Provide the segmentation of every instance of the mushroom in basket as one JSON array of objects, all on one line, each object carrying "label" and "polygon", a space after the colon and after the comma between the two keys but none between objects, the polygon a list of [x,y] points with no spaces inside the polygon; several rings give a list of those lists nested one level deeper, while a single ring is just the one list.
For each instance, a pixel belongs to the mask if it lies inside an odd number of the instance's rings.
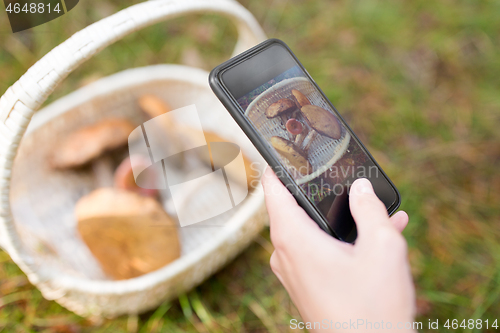
[{"label": "mushroom in basket", "polygon": [[[133,155],[132,157],[128,157],[122,161],[122,162],[117,168],[114,175],[114,187],[134,192],[143,196],[147,196],[155,198],[158,194],[158,190],[154,186],[158,182],[158,178],[154,171],[148,168],[150,165],[150,160],[140,155]],[[142,187],[138,185],[133,173],[132,162],[132,158],[135,166],[144,170],[141,174],[141,181],[147,185]]]},{"label": "mushroom in basket", "polygon": [[286,123],[286,127],[287,131],[293,135],[298,135],[302,133],[304,129],[302,123],[296,119],[294,118],[290,118]]},{"label": "mushroom in basket", "polygon": [[180,244],[175,223],[156,200],[150,197],[146,197],[130,191],[112,188],[101,188],[92,192],[78,201],[75,211],[78,222],[78,230],[82,238],[101,265],[106,274],[115,279],[129,279],[158,269],[177,259],[180,255]]},{"label": "mushroom in basket", "polygon": [[304,106],[308,105],[312,105],[311,104],[309,100],[305,95],[298,90],[294,89],[292,89],[292,95],[296,102],[299,109]]},{"label": "mushroom in basket", "polygon": [[100,186],[110,185],[113,178],[113,167],[112,162],[109,157],[100,157],[106,152],[114,150],[127,144],[129,135],[135,127],[128,120],[119,118],[111,118],[103,120],[96,124],[84,127],[72,133],[68,136],[55,147],[50,158],[51,166],[57,169],[64,169],[81,167],[90,163]]},{"label": "mushroom in basket", "polygon": [[[115,279],[129,279],[153,271],[171,262],[180,256],[180,248],[176,225],[156,199],[157,190],[143,189],[136,185],[129,157],[125,159],[113,174],[116,156],[103,156],[105,152],[111,152],[127,144],[129,136],[135,125],[124,119],[115,118],[100,121],[96,124],[82,128],[69,135],[55,148],[50,159],[52,167],[59,169],[77,168],[88,164],[92,166],[99,188],[84,196],[77,201],[75,210],[77,222],[77,229],[82,239],[97,260],[106,274]],[[134,162],[141,162],[138,156],[134,156]],[[144,165],[150,165],[149,161],[143,161]],[[115,188],[112,188],[114,178]],[[146,175],[151,178],[152,173]]]}]

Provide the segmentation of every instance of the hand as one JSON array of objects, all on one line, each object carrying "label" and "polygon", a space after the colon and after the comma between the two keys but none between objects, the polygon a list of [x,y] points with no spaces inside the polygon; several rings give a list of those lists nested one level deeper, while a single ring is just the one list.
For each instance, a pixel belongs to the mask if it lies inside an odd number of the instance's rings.
[{"label": "hand", "polygon": [[[358,179],[352,185],[349,196],[350,208],[358,230],[358,237],[354,245],[339,241],[321,230],[318,226],[296,202],[294,198],[268,167],[262,179],[270,221],[271,239],[275,249],[271,257],[271,268],[288,292],[301,315],[303,322],[319,323],[324,326],[317,331],[325,331],[328,322],[335,331],[375,332],[406,331],[401,329],[407,322],[412,323],[415,315],[415,294],[407,256],[407,247],[405,239],[400,233],[408,223],[408,215],[402,211],[389,218],[384,205],[374,193],[371,183],[366,179]],[[343,326],[341,330],[335,328],[335,324]],[[351,323],[361,324],[351,327]]]}]

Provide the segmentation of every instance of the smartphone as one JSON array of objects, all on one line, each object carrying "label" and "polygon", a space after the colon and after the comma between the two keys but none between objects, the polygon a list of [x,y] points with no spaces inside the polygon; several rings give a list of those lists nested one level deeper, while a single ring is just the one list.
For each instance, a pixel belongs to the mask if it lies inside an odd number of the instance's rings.
[{"label": "smartphone", "polygon": [[370,154],[286,44],[279,39],[269,39],[222,64],[213,69],[209,77],[210,86],[217,96],[299,204],[324,231],[345,242],[353,243],[357,235],[355,223],[350,212],[348,199],[350,186],[355,179],[363,177],[370,179],[376,194],[386,206],[389,215],[393,214],[399,206],[401,200],[398,190]]}]

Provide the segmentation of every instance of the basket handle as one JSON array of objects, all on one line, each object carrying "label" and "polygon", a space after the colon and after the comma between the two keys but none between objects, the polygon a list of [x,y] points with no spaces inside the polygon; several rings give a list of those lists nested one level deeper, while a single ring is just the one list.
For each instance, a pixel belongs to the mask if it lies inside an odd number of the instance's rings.
[{"label": "basket handle", "polygon": [[[230,18],[237,27],[238,37],[233,56],[253,46],[267,37],[252,14],[234,0],[151,0],[127,8],[95,23],[78,32],[48,53],[28,70],[16,83],[9,87],[0,100],[0,246],[4,247],[18,264],[22,261],[18,256],[28,255],[22,252],[11,215],[9,199],[11,172],[20,141],[34,113],[61,82],[69,74],[85,61],[112,43],[137,30],[165,20],[192,13],[217,13]],[[32,270],[23,263],[25,272]]]}]

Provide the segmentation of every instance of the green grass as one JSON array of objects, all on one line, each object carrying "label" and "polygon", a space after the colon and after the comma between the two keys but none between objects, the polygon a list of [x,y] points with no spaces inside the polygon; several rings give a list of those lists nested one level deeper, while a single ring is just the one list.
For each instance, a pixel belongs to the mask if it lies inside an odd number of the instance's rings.
[{"label": "green grass", "polygon": [[[483,318],[491,320],[500,318],[500,130],[500,1],[474,1],[373,0],[351,1],[243,0],[243,4],[251,10],[270,36],[285,40],[400,189],[403,200],[401,208],[410,214],[410,223],[404,234],[410,246],[409,254],[418,297],[419,320]],[[81,318],[42,297],[5,253],[0,252],[0,332],[151,332],[285,332],[290,318],[300,318],[289,298],[269,268],[270,247],[268,231],[264,231],[256,242],[232,263],[193,291],[144,315],[97,322]],[[153,26],[122,40],[93,58],[71,75],[56,91],[51,101],[92,80],[128,68],[160,63],[187,62],[209,69],[229,56],[236,37],[235,30],[227,20],[208,15],[196,15]],[[12,35],[4,18],[0,23],[0,92],[6,91],[37,59],[81,28],[129,4],[116,1],[82,0],[74,10],[61,18],[27,32]],[[203,61],[189,60],[189,54],[199,55]]]}]

